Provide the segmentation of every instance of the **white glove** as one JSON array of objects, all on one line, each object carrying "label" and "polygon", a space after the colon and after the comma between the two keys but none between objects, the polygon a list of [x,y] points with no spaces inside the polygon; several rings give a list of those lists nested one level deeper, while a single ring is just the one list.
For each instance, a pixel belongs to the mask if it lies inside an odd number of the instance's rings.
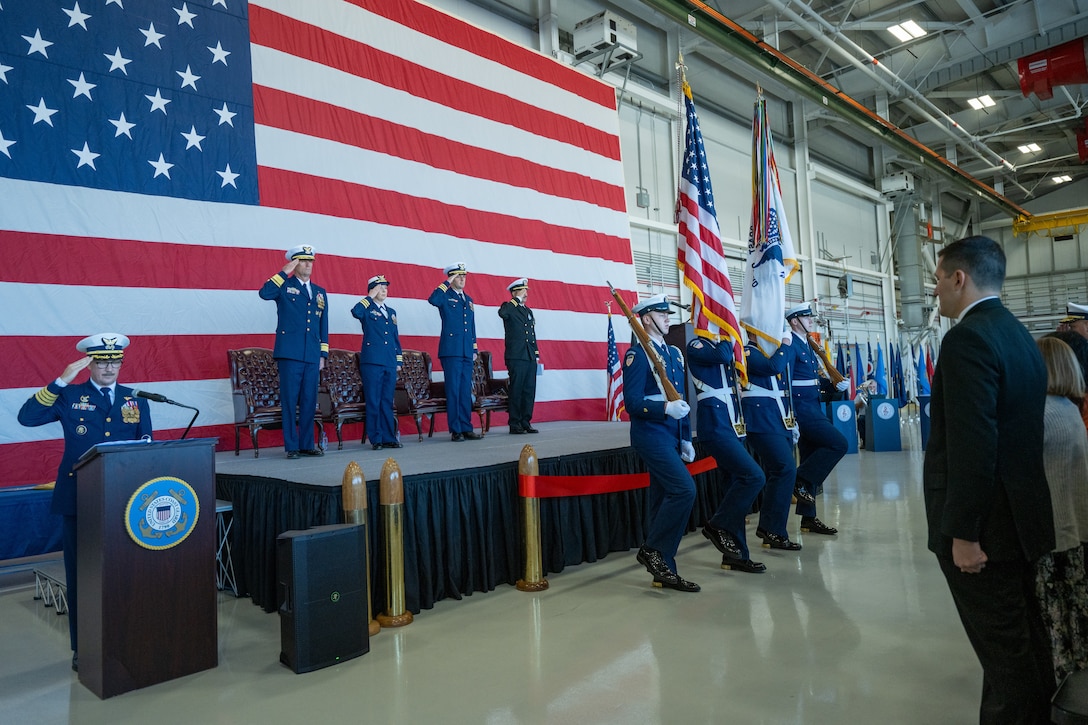
[{"label": "white glove", "polygon": [[790,429],[792,435],[792,439],[793,445],[797,445],[799,441],[800,436],[800,432],[799,427],[795,425],[794,427]]},{"label": "white glove", "polygon": [[836,389],[841,392],[848,390],[850,386],[849,380],[843,380],[836,384]]},{"label": "white glove", "polygon": [[668,401],[665,408],[666,415],[674,419],[679,420],[687,416],[690,411],[690,406],[683,400]]},{"label": "white glove", "polygon": [[681,441],[680,454],[681,459],[686,463],[692,463],[695,459],[695,451],[692,442],[685,440]]}]

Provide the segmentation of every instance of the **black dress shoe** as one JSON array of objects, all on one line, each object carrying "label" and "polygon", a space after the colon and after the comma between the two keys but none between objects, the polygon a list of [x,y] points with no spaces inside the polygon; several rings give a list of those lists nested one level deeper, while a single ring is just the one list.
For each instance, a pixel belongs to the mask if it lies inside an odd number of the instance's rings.
[{"label": "black dress shoe", "polygon": [[762,573],[766,571],[766,566],[762,563],[748,559],[732,558],[728,556],[724,556],[722,561],[721,568],[725,570],[735,570],[750,573]]},{"label": "black dress shoe", "polygon": [[319,449],[310,449],[300,450],[299,454],[303,456],[314,457],[320,457],[324,455],[324,451],[318,448]]},{"label": "black dress shoe", "polygon": [[802,501],[809,504],[815,504],[815,497],[799,484],[794,487],[794,496],[798,502]]},{"label": "black dress shoe", "polygon": [[535,434],[539,433],[539,430],[534,428],[530,426],[527,426],[524,430],[525,433],[531,434]]},{"label": "black dress shoe", "polygon": [[641,547],[636,555],[636,559],[642,564],[653,577],[653,586],[673,589],[684,592],[696,592],[700,591],[699,585],[684,580],[671,570],[660,552],[646,547]]},{"label": "black dress shoe", "polygon": [[454,442],[460,442],[464,440],[463,434],[459,433],[453,433],[451,436],[451,440]]},{"label": "black dress shoe", "polygon": [[512,427],[508,430],[510,434],[524,434],[528,432],[525,429]]},{"label": "black dress shoe", "polygon": [[386,444],[376,443],[372,445],[372,450],[381,450],[385,445]]},{"label": "black dress shoe", "polygon": [[482,439],[483,436],[472,431],[469,431],[462,434],[463,438],[467,440],[477,440]]},{"label": "black dress shoe", "polygon": [[784,537],[758,528],[756,535],[763,539],[762,547],[792,551],[797,551],[802,549],[801,545],[788,539],[788,537]]},{"label": "black dress shoe", "polygon": [[383,444],[384,448],[398,449],[403,448],[403,444],[398,441],[387,443]]},{"label": "black dress shoe", "polygon": [[837,529],[827,525],[814,516],[812,517],[802,517],[800,531],[804,533],[808,533],[828,535],[834,535],[838,533]]},{"label": "black dress shoe", "polygon": [[78,672],[78,652],[74,652],[72,658],[71,664],[71,668],[73,671]]},{"label": "black dress shoe", "polygon": [[297,451],[287,451],[286,454],[286,458],[289,459],[298,459],[299,457],[299,452]]},{"label": "black dress shoe", "polygon": [[715,527],[708,522],[702,529],[703,536],[709,540],[719,552],[728,557],[735,559],[740,559],[742,555],[740,548],[732,535],[725,531]]}]

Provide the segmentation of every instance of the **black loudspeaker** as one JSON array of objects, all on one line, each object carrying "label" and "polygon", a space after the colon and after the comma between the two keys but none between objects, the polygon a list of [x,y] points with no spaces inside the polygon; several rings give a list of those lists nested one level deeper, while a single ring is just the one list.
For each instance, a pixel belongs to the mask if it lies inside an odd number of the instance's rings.
[{"label": "black loudspeaker", "polygon": [[366,532],[363,525],[342,524],[286,532],[277,537],[277,575],[281,638],[280,661],[297,673],[310,672],[369,652],[368,611],[368,592],[365,571]]}]

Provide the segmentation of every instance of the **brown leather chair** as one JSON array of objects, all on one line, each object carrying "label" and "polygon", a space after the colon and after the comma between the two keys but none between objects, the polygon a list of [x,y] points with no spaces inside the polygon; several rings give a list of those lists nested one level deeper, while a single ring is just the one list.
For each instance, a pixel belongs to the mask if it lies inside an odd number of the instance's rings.
[{"label": "brown leather chair", "polygon": [[323,421],[333,423],[335,427],[338,444],[338,450],[342,450],[342,428],[345,424],[360,422],[364,425],[360,442],[366,441],[366,407],[359,368],[357,352],[340,349],[331,349],[324,368],[321,373],[321,389],[319,400]]},{"label": "brown leather chair", "polygon": [[257,432],[263,428],[282,429],[282,410],[280,406],[278,368],[269,348],[244,348],[227,351],[234,408],[235,454],[240,455],[240,432],[242,428],[249,428],[255,458],[259,456],[259,450]]},{"label": "brown leather chair", "polygon": [[411,415],[415,421],[420,442],[423,438],[421,420],[424,416],[428,417],[430,422],[428,437],[433,435],[435,413],[446,413],[446,400],[444,396],[444,387],[432,380],[432,362],[428,353],[414,350],[403,350],[402,355],[403,363],[398,375],[395,398],[396,415]]},{"label": "brown leather chair", "polygon": [[474,398],[473,409],[478,415],[482,432],[486,434],[490,428],[491,413],[495,411],[504,412],[508,410],[508,379],[496,379],[493,374],[492,355],[490,351],[482,350],[478,354],[473,369],[473,392]]}]

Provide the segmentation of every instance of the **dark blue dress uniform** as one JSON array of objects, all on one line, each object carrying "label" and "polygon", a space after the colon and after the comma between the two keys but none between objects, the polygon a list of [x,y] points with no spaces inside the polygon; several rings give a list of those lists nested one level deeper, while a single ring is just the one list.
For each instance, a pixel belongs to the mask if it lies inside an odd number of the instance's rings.
[{"label": "dark blue dress uniform", "polygon": [[438,309],[441,319],[441,335],[437,352],[443,367],[449,429],[452,434],[473,433],[472,416],[472,379],[474,358],[477,353],[477,344],[473,300],[466,294],[457,292],[444,281],[431,294],[427,301]]},{"label": "dark blue dress uniform", "polygon": [[19,423],[29,428],[59,421],[64,432],[65,444],[52,499],[51,512],[63,516],[63,550],[67,584],[68,617],[72,650],[77,648],[78,596],[76,568],[77,558],[77,474],[71,470],[82,454],[95,445],[101,442],[135,440],[152,435],[152,425],[147,400],[136,398],[131,388],[115,384],[113,389],[112,404],[108,404],[101,390],[90,381],[62,386],[54,380],[25,402],[18,414]]},{"label": "dark blue dress uniform", "polygon": [[[848,449],[848,444],[845,438],[834,426],[825,414],[821,401],[836,393],[830,381],[819,376],[818,372],[820,364],[806,339],[794,332],[794,340],[790,347],[793,355],[789,365],[792,382],[792,396],[793,408],[800,432],[798,444],[800,463],[796,471],[796,484],[814,497],[822,492],[823,482]],[[796,507],[796,513],[804,517],[813,517],[817,514],[815,504],[799,498]]]},{"label": "dark blue dress uniform", "polygon": [[[676,573],[675,555],[689,520],[696,494],[694,480],[680,457],[681,441],[692,441],[688,415],[677,421],[665,414],[666,400],[651,370],[652,366],[645,351],[637,344],[626,352],[622,371],[625,407],[630,419],[630,440],[633,447],[648,469],[650,480],[648,495],[649,519],[645,547],[660,552],[671,570]],[[677,390],[684,390],[683,356],[678,348],[654,342],[654,346],[663,362],[668,378]]]},{"label": "dark blue dress uniform", "polygon": [[383,446],[398,443],[395,421],[394,396],[397,368],[401,366],[403,361],[395,309],[384,306],[384,312],[372,298],[368,296],[363,298],[352,308],[352,315],[360,321],[363,336],[359,360],[359,364],[366,407],[366,425],[369,438],[373,445]]},{"label": "dark blue dress uniform", "polygon": [[532,310],[516,297],[501,304],[498,313],[504,322],[505,334],[504,360],[509,373],[508,410],[510,431],[515,433],[532,431],[531,423],[536,393],[536,373],[539,354],[535,330],[535,320]]},{"label": "dark blue dress uniform", "polygon": [[765,476],[759,466],[747,451],[734,426],[734,422],[739,419],[740,404],[735,395],[735,374],[732,344],[726,340],[720,343],[705,338],[695,338],[687,344],[688,369],[697,390],[697,430],[700,443],[715,458],[719,469],[728,479],[725,494],[709,522],[715,528],[727,532],[734,540],[744,560],[750,559],[745,533],[745,517],[751,512],[753,503],[765,484]]},{"label": "dark blue dress uniform", "polygon": [[749,387],[742,392],[742,403],[747,429],[747,443],[757,457],[766,477],[766,483],[757,532],[762,531],[788,541],[787,524],[790,503],[795,483],[796,467],[793,448],[793,432],[787,426],[783,418],[791,414],[786,396],[784,380],[788,365],[792,358],[792,345],[782,345],[768,358],[756,344],[749,343],[745,348]]},{"label": "dark blue dress uniform", "polygon": [[[273,354],[279,369],[280,402],[283,412],[283,430],[285,450],[291,452],[316,450],[314,438],[314,421],[319,383],[321,359],[328,357],[328,299],[326,290],[310,281],[311,294],[295,276],[285,278],[283,272],[276,272],[259,290],[260,298],[276,302],[278,319]],[[298,423],[296,428],[293,418],[298,409]]]}]

